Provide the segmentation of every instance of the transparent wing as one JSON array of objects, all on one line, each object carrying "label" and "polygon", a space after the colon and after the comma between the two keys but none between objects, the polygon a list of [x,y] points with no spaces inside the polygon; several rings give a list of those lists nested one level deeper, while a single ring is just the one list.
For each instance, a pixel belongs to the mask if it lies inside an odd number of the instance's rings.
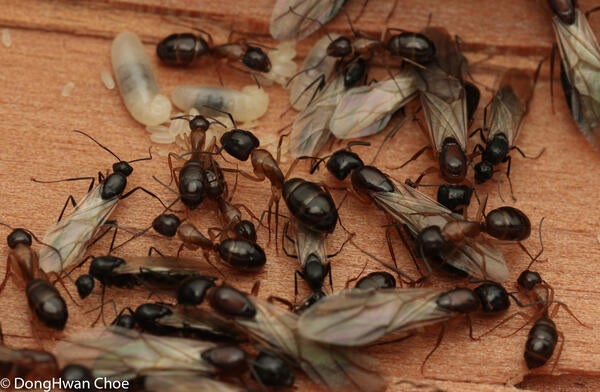
[{"label": "transparent wing", "polygon": [[298,323],[298,329],[301,335],[311,340],[338,345],[351,346],[359,346],[371,343],[393,332],[404,332],[420,327],[448,320],[454,313],[437,305],[436,300],[445,290],[435,288],[416,288],[412,289],[392,289],[370,290],[355,289],[345,290],[335,295],[326,297],[309,308],[300,316]]},{"label": "transparent wing", "polygon": [[534,82],[533,76],[526,72],[515,68],[511,68],[503,74],[499,87],[492,100],[490,107],[489,139],[493,138],[497,133],[504,133],[508,139],[510,145],[512,146],[517,137],[521,122],[527,111],[528,105],[533,93]]},{"label": "transparent wing", "polygon": [[326,386],[330,391],[350,391],[373,392],[385,390],[386,385],[384,380],[376,370],[376,363],[374,359],[350,349],[317,343],[301,336],[297,328],[298,316],[271,303],[251,297],[254,304],[257,309],[257,315],[251,320],[238,318],[236,321],[258,340],[269,345],[291,359],[300,366],[315,383]]},{"label": "transparent wing", "polygon": [[307,229],[305,226],[296,221],[295,225],[296,239],[296,245],[297,253],[301,266],[305,265],[308,258],[311,254],[315,255],[322,263],[325,263],[327,258],[327,253],[325,247],[325,240],[327,236],[327,233],[322,233]]},{"label": "transparent wing", "polygon": [[160,305],[170,309],[172,313],[155,320],[157,324],[185,330],[189,332],[193,332],[203,337],[214,339],[242,340],[245,336],[236,324],[210,309],[191,307],[170,306],[165,304]]},{"label": "transparent wing", "polygon": [[416,96],[417,88],[412,70],[404,70],[393,78],[384,81],[351,89],[346,92],[335,109],[329,124],[330,131],[339,139],[343,139],[368,136],[378,132],[386,126],[392,114],[405,105]]},{"label": "transparent wing", "polygon": [[[434,225],[442,227],[448,222],[458,220],[465,220],[462,216],[454,213],[416,189],[401,183],[394,183],[396,192],[373,192],[371,196],[376,205],[389,214],[392,218],[406,226],[414,237],[426,227]],[[473,237],[465,237],[463,246],[447,257],[446,262],[476,278],[504,282],[509,278],[508,269],[501,252],[490,244],[483,235]]]},{"label": "transparent wing", "polygon": [[49,228],[44,237],[43,242],[52,247],[42,247],[40,251],[40,266],[46,272],[60,271],[79,261],[86,251],[88,242],[95,237],[101,227],[107,220],[117,205],[119,198],[115,197],[104,201],[101,196],[103,185],[99,184],[91,190],[79,204],[74,208],[73,212]]},{"label": "transparent wing", "polygon": [[592,30],[587,20],[580,10],[576,9],[576,15],[575,22],[571,25],[565,25],[556,17],[552,19],[562,60],[565,75],[569,82],[571,91],[565,91],[574,118],[581,131],[596,149],[600,150],[600,47]]},{"label": "transparent wing", "polygon": [[[301,39],[311,34],[334,17],[338,13],[346,0],[277,0],[272,13],[270,25],[270,32],[272,37],[278,40],[297,39]],[[289,10],[293,8],[293,12]]]},{"label": "transparent wing", "polygon": [[316,94],[321,81],[325,82],[328,81],[334,70],[337,59],[327,55],[326,49],[329,44],[340,36],[339,34],[331,34],[323,37],[315,44],[305,59],[298,73],[290,83],[290,102],[295,110],[301,110],[305,108]]},{"label": "transparent wing", "polygon": [[243,392],[248,390],[231,384],[230,384],[200,375],[186,373],[182,374],[174,373],[157,373],[145,376],[144,381],[144,390],[148,392],[187,392],[191,391],[202,392]]},{"label": "transparent wing", "polygon": [[308,107],[298,114],[294,120],[290,137],[290,145],[289,150],[292,158],[297,158],[303,156],[316,156],[324,146],[331,136],[328,126],[331,117],[345,90],[342,74],[332,80],[318,95]]},{"label": "transparent wing", "polygon": [[125,264],[123,264],[113,270],[114,274],[139,274],[143,272],[170,273],[184,275],[188,274],[192,276],[200,274],[198,268],[203,265],[202,259],[188,258],[183,258],[168,256],[138,256],[136,257],[128,257]]},{"label": "transparent wing", "polygon": [[435,64],[448,75],[463,81],[464,76],[468,73],[468,62],[461,52],[461,51],[456,39],[451,36],[444,27],[427,27],[423,32],[435,45],[436,52],[434,65]]},{"label": "transparent wing", "polygon": [[422,107],[427,125],[429,139],[433,148],[439,152],[445,139],[452,138],[456,140],[464,151],[466,147],[466,143],[468,134],[466,98],[464,89],[460,80],[450,76],[439,67],[432,65],[426,69],[417,71],[420,77],[418,83]]},{"label": "transparent wing", "polygon": [[215,368],[201,358],[200,354],[206,350],[213,348],[216,344],[210,342],[188,339],[156,336],[112,326],[111,327],[84,331],[59,342],[56,347],[55,352],[61,364],[76,363],[89,367],[93,372],[95,377],[105,377],[115,379],[129,379],[159,371],[196,372],[200,374],[212,374],[216,372]]}]

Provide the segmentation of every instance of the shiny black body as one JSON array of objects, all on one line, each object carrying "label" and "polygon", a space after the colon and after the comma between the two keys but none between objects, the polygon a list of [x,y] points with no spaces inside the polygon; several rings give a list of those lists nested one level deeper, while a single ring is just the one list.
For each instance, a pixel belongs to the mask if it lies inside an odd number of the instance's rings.
[{"label": "shiny black body", "polygon": [[94,280],[92,276],[87,274],[85,274],[78,277],[75,282],[75,285],[77,289],[79,297],[82,299],[86,298],[93,290],[95,286]]},{"label": "shiny black body", "polygon": [[185,163],[179,174],[178,188],[181,198],[182,203],[191,210],[196,209],[202,202],[207,195],[206,184],[207,183],[205,170],[201,162],[195,159],[191,159]]},{"label": "shiny black body", "polygon": [[452,138],[447,138],[443,143],[442,147],[439,153],[438,160],[442,177],[448,182],[453,183],[461,182],[465,178],[468,167],[468,160],[465,153],[458,142]]},{"label": "shiny black body", "polygon": [[517,280],[518,285],[526,290],[531,290],[535,287],[543,283],[543,280],[538,272],[533,271],[529,270],[524,270],[519,276]]},{"label": "shiny black body", "polygon": [[108,200],[121,195],[125,190],[127,183],[127,177],[133,172],[133,168],[126,161],[121,161],[113,164],[113,172],[105,178],[102,184],[101,197],[104,200]]},{"label": "shiny black body", "polygon": [[215,277],[205,276],[198,276],[187,279],[181,283],[177,290],[177,302],[182,305],[189,305],[193,306],[201,304],[203,302],[208,290],[215,287]]},{"label": "shiny black body", "polygon": [[229,264],[236,269],[251,271],[261,269],[266,262],[266,256],[263,249],[257,243],[242,239],[226,239],[217,245],[217,249],[220,257],[223,261]]},{"label": "shiny black body", "polygon": [[371,166],[364,166],[352,172],[351,181],[354,189],[360,194],[368,194],[368,192],[394,192],[395,188],[393,184],[384,173],[375,167]]},{"label": "shiny black body", "polygon": [[335,151],[329,158],[326,165],[327,170],[335,177],[339,180],[343,180],[354,170],[364,166],[363,162],[357,154],[346,149]]},{"label": "shiny black body", "polygon": [[252,318],[256,315],[256,308],[246,295],[238,290],[230,286],[223,285],[214,288],[211,292],[209,298],[209,302],[212,308],[223,315],[235,317]]},{"label": "shiny black body", "polygon": [[540,317],[534,324],[529,333],[525,346],[525,351],[524,355],[527,366],[530,369],[538,368],[544,365],[552,356],[558,340],[558,334],[555,323],[550,319],[546,317]]},{"label": "shiny black body", "polygon": [[294,383],[294,374],[292,369],[284,360],[279,357],[267,352],[261,351],[252,364],[252,377],[256,379],[262,385],[269,387],[291,387]]},{"label": "shiny black body", "polygon": [[435,58],[436,50],[435,45],[429,38],[422,34],[410,32],[404,32],[390,37],[387,43],[387,49],[392,56],[400,56],[409,59],[420,64],[425,64],[430,62]]},{"label": "shiny black body", "polygon": [[468,207],[473,193],[473,188],[465,185],[456,185],[449,184],[445,185],[441,185],[438,189],[437,194],[437,201],[452,211],[458,213],[462,213],[464,208]]},{"label": "shiny black body", "polygon": [[[82,387],[77,389],[72,389],[72,391],[83,392],[91,392],[96,389],[91,387],[94,383],[95,377],[90,369],[81,365],[69,364],[62,369],[60,373],[60,378],[64,385],[76,385]],[[91,388],[85,388],[88,384]]]},{"label": "shiny black body", "polygon": [[492,283],[484,283],[473,290],[480,300],[482,306],[481,309],[483,313],[497,313],[508,309],[510,305],[509,295],[504,287],[498,284]]},{"label": "shiny black body", "polygon": [[245,220],[241,220],[233,227],[233,231],[235,238],[240,239],[244,239],[251,242],[256,242],[257,236],[255,225],[251,221]]},{"label": "shiny black body", "polygon": [[221,137],[221,146],[231,156],[241,161],[247,161],[252,151],[260,145],[260,142],[256,136],[251,132],[240,129],[234,129],[224,133]]},{"label": "shiny black body", "polygon": [[265,52],[261,48],[248,45],[243,55],[241,60],[244,65],[248,68],[255,71],[266,73],[271,70],[271,63],[269,58]]},{"label": "shiny black body", "polygon": [[58,330],[62,330],[66,324],[68,317],[67,305],[56,288],[51,283],[44,279],[32,279],[27,282],[26,289],[26,294],[30,308],[35,312],[39,320],[49,327]]},{"label": "shiny black body", "polygon": [[352,41],[348,37],[341,36],[336,39],[329,44],[327,48],[327,55],[333,57],[338,58],[342,58],[350,55],[353,51]]},{"label": "shiny black body", "polygon": [[351,62],[345,69],[343,75],[344,83],[344,87],[349,88],[354,86],[358,83],[365,78],[366,73],[367,69],[367,64],[365,60],[361,58],[357,58],[356,60]]},{"label": "shiny black body", "polygon": [[456,288],[440,295],[437,299],[436,302],[439,307],[455,312],[466,314],[474,312],[480,308],[481,304],[480,300],[473,291],[465,288]]},{"label": "shiny black body", "polygon": [[377,271],[369,274],[360,279],[356,284],[355,287],[361,289],[381,289],[396,288],[396,281],[393,275],[387,272],[383,271]]},{"label": "shiny black body", "polygon": [[201,37],[190,33],[182,33],[180,34],[172,34],[165,38],[157,45],[156,52],[157,56],[163,63],[174,66],[182,66],[189,65],[202,56],[210,51],[209,43]]},{"label": "shiny black body", "polygon": [[486,216],[485,221],[485,229],[486,233],[500,240],[515,241],[521,241],[529,237],[531,230],[531,224],[529,218],[521,211],[513,207],[505,206],[490,211]]},{"label": "shiny black body", "polygon": [[282,194],[288,208],[297,220],[308,228],[314,231],[324,233],[332,233],[337,223],[338,217],[337,209],[331,195],[323,188],[317,184],[298,178],[287,180],[283,185]]},{"label": "shiny black body", "polygon": [[220,167],[216,161],[211,160],[208,168],[205,169],[205,177],[204,175],[205,184],[204,185],[207,197],[212,200],[217,201],[221,198],[226,196],[224,192],[226,191],[226,185],[224,176],[222,171]]},{"label": "shiny black body", "polygon": [[202,352],[201,357],[225,373],[240,373],[247,369],[247,356],[245,351],[236,346],[227,345],[225,346],[216,347]]},{"label": "shiny black body", "polygon": [[11,274],[16,274],[25,284],[25,292],[30,309],[34,311],[38,319],[48,327],[58,330],[63,330],[66,324],[68,317],[68,311],[66,303],[58,291],[49,281],[46,275],[39,267],[39,255],[31,248],[32,240],[32,234],[26,230],[21,228],[11,230],[13,231],[7,236],[7,243],[10,249],[7,260],[6,271],[5,277],[1,284],[2,289]]},{"label": "shiny black body", "polygon": [[152,225],[153,229],[160,234],[167,237],[173,237],[177,234],[177,230],[181,224],[181,220],[176,215],[172,214],[161,214],[154,219]]},{"label": "shiny black body", "polygon": [[239,129],[234,129],[223,134],[220,139],[221,146],[228,154],[241,161],[246,161],[249,157],[252,151],[260,145],[259,139],[252,133],[248,131]]}]

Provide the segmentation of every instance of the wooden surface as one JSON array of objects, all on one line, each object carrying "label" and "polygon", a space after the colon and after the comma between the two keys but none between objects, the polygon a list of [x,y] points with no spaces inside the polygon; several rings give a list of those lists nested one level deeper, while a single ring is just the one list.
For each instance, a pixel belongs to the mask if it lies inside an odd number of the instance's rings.
[{"label": "wooden surface", "polygon": [[[43,185],[31,182],[30,177],[49,179],[94,175],[109,168],[114,159],[71,129],[84,129],[126,160],[145,156],[150,145],[149,134],[128,115],[116,90],[108,91],[100,80],[100,71],[110,68],[110,41],[119,31],[132,30],[143,38],[163,91],[168,94],[179,84],[218,84],[217,62],[204,61],[196,67],[180,70],[158,65],[153,46],[166,34],[187,29],[172,23],[176,19],[211,32],[216,42],[224,42],[232,27],[240,33],[267,33],[272,0],[245,1],[243,13],[236,1],[178,0],[165,1],[43,2],[28,0],[3,2],[0,27],[11,29],[12,47],[0,47],[0,202],[0,221],[32,230],[40,236],[56,219],[68,194],[82,198],[88,185],[76,182]],[[544,216],[544,262],[535,266],[555,289],[557,298],[569,304],[574,314],[594,329],[585,329],[561,310],[554,320],[565,337],[563,352],[553,371],[552,363],[525,377],[524,387],[539,390],[598,390],[600,373],[599,314],[597,306],[600,289],[600,157],[577,131],[565,104],[563,94],[556,84],[554,112],[550,102],[549,67],[545,64],[517,144],[532,155],[545,146],[546,152],[538,161],[514,157],[511,176],[517,201],[512,204],[526,212],[535,226]],[[545,1],[400,1],[389,26],[420,31],[432,13],[432,24],[444,26],[464,40],[470,60],[484,59],[488,54],[497,54],[473,68],[474,79],[490,87],[504,64],[534,69],[540,59],[548,54],[554,38]],[[436,328],[404,342],[368,349],[380,362],[381,370],[390,383],[389,391],[424,389],[397,382],[407,379],[449,390],[497,390],[520,383],[527,373],[522,354],[528,327],[506,339],[521,323],[517,318],[483,340],[471,342],[464,322],[451,323],[441,345],[420,373],[421,364],[436,342]],[[350,197],[339,212],[346,228],[356,233],[356,243],[389,261],[384,237],[386,217],[379,211]],[[415,124],[409,121],[387,145],[375,163],[397,179],[414,178],[433,163],[429,154],[402,170],[392,170],[427,142]],[[275,253],[271,243],[267,250],[269,261],[263,272],[247,277],[222,267],[229,282],[248,290],[256,278],[262,280],[260,296],[279,295],[293,300],[293,274],[297,261]],[[0,297],[3,330],[7,333],[31,336],[30,319],[22,289],[11,281]],[[135,164],[128,188],[143,185],[168,200],[173,196],[151,178],[152,174],[168,182],[167,147],[157,146],[154,161]],[[122,226],[139,229],[147,226],[162,208],[141,194],[121,202],[114,216]],[[275,132],[293,117],[279,118],[288,105],[286,90],[276,86],[267,88],[271,98],[270,110],[254,129],[274,150]],[[349,245],[332,262],[334,289],[339,290],[367,264],[367,272],[379,266]],[[268,205],[269,185],[240,179],[234,199],[258,213]],[[354,27],[372,33],[380,33],[392,1],[370,0],[366,11]],[[94,295],[77,306],[69,302],[71,314],[64,336],[89,326],[96,313],[85,313],[100,303]],[[527,266],[528,259],[514,244],[501,245],[511,270],[510,290],[519,272]],[[202,229],[217,225],[215,210],[208,204],[190,216]],[[221,75],[227,87],[241,87],[253,82],[248,76],[220,66]],[[116,300],[119,308],[147,297],[141,290],[134,296],[123,290],[110,290],[108,297]],[[475,335],[485,332],[504,317],[474,317]],[[490,194],[489,209],[502,205],[495,181],[477,189]],[[414,274],[414,265],[397,240],[398,266]],[[122,249],[121,255],[143,254],[152,240],[148,239]],[[346,20],[338,16],[329,31],[348,32]],[[339,229],[328,244],[332,252],[343,241],[345,234]],[[298,391],[317,390],[304,376],[298,376]],[[36,346],[35,340],[7,338],[7,344]],[[358,13],[361,1],[350,0],[347,9],[352,18]],[[315,40],[315,36],[297,46],[301,57]],[[342,186],[322,171],[316,178],[334,186]],[[539,247],[536,232],[524,245],[536,251]],[[67,82],[76,84],[70,97],[60,96]],[[92,252],[97,255],[106,251],[107,243],[102,240]],[[436,277],[433,284],[451,287],[456,283]],[[175,251],[177,244],[160,241],[160,248]],[[600,16],[592,16],[592,27],[600,33]],[[259,231],[259,242],[267,248],[267,232]],[[581,0],[581,9],[590,9],[595,2]],[[7,247],[1,246],[0,259],[6,260]],[[374,148],[361,150],[366,157],[374,155]],[[258,36],[252,40],[273,44],[267,38]],[[484,90],[483,103],[489,102],[490,93]],[[336,190],[334,197],[339,201],[345,193]],[[483,114],[479,111],[475,124],[480,125]],[[110,308],[105,310],[108,320],[114,317]],[[371,140],[377,146],[383,134]],[[67,287],[75,296],[75,288],[68,282]],[[434,175],[427,182],[438,182]],[[503,183],[503,195],[509,194]]]}]

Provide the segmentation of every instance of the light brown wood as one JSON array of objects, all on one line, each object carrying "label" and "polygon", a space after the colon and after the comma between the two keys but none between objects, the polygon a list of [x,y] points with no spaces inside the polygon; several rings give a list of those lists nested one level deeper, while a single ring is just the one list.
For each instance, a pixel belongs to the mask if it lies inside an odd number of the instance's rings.
[{"label": "light brown wood", "polygon": [[[211,32],[218,43],[227,39],[231,26],[240,33],[267,33],[272,1],[245,2],[242,11],[237,1],[162,1],[50,2],[13,0],[4,2],[0,27],[11,29],[12,47],[0,47],[0,121],[0,222],[25,227],[42,237],[46,228],[55,221],[68,194],[82,199],[88,184],[76,182],[43,185],[31,182],[29,178],[52,179],[94,175],[109,168],[114,159],[88,140],[70,131],[77,128],[90,133],[127,161],[146,155],[150,141],[147,132],[128,115],[116,90],[108,91],[99,79],[101,70],[110,69],[110,41],[120,30],[133,30],[143,38],[163,91],[168,94],[180,84],[219,84],[217,67],[227,87],[238,88],[253,82],[249,77],[206,59],[197,66],[182,70],[162,67],[154,56],[154,43],[169,33],[187,30],[174,24],[173,16]],[[546,147],[544,155],[536,161],[514,157],[511,177],[517,201],[512,204],[526,212],[535,226],[545,216],[543,231],[546,261],[535,266],[555,289],[557,298],[567,303],[575,314],[593,329],[583,328],[561,310],[554,320],[565,337],[563,352],[552,373],[553,362],[537,371],[524,384],[527,388],[562,387],[572,390],[598,390],[600,347],[597,340],[600,273],[600,157],[583,138],[572,121],[557,82],[553,110],[550,99],[549,66],[545,64],[517,144],[531,155]],[[419,31],[432,13],[432,25],[442,25],[465,40],[470,60],[485,59],[487,54],[501,54],[472,68],[475,81],[491,87],[502,66],[510,65],[533,69],[541,58],[548,55],[554,38],[545,1],[432,1],[400,2],[389,26]],[[420,365],[434,344],[437,332],[435,328],[407,341],[368,349],[380,362],[381,371],[390,382],[389,391],[412,389],[409,385],[394,383],[407,379],[449,390],[494,390],[519,383],[527,372],[522,355],[528,327],[504,339],[522,323],[518,318],[479,342],[470,341],[465,323],[451,323],[441,345],[420,373]],[[292,299],[296,261],[276,253],[273,244],[267,246],[267,230],[261,229],[258,241],[267,248],[269,260],[263,272],[247,277],[222,267],[228,281],[248,291],[256,279],[262,280],[260,296],[277,295]],[[345,226],[355,234],[357,243],[384,259],[390,260],[385,243],[385,215],[349,196],[339,212]],[[434,163],[429,154],[401,170],[392,170],[427,142],[415,123],[408,121],[378,157],[376,164],[397,179],[413,178]],[[8,334],[33,335],[23,291],[11,281],[0,297],[3,330]],[[271,99],[270,110],[254,129],[274,152],[277,131],[291,120],[292,114],[279,118],[288,105],[287,92],[278,86],[266,87]],[[152,174],[167,182],[169,175],[164,146],[154,146],[155,160],[136,164],[128,188],[143,185],[169,201],[173,195],[151,179]],[[122,226],[139,229],[147,226],[162,209],[157,202],[139,194],[121,202],[114,215]],[[368,263],[367,271],[379,268],[377,264],[349,245],[332,262],[334,289],[340,289]],[[249,182],[240,177],[234,199],[259,214],[266,208],[270,190],[268,184]],[[379,34],[392,1],[372,0],[354,28]],[[88,327],[97,313],[85,313],[99,303],[94,295],[76,306],[70,302],[71,316],[63,336]],[[529,260],[514,243],[501,245],[510,266],[512,283]],[[109,290],[108,299],[115,299],[119,307],[138,303],[147,297],[142,291]],[[190,217],[204,229],[219,223],[209,204]],[[398,240],[394,242],[400,268],[414,274],[414,265]],[[477,189],[490,194],[488,209],[502,205],[495,181]],[[123,255],[145,254],[148,245],[158,241],[147,239],[121,250]],[[476,336],[504,318],[473,318]],[[328,28],[332,31],[349,31],[344,16],[338,16]],[[333,252],[346,237],[342,230],[337,230],[328,246]],[[7,344],[37,346],[35,341],[7,337]],[[299,375],[298,390],[318,390],[304,377]],[[362,2],[350,0],[346,10],[354,19]],[[71,96],[63,97],[60,92],[67,81],[76,84]],[[109,242],[102,240],[90,253],[98,255],[106,251]],[[332,186],[341,186],[322,171],[315,177]],[[312,37],[298,46],[301,57],[316,39]],[[528,248],[538,250],[537,233],[524,243]],[[161,240],[159,248],[174,251],[178,245]],[[436,277],[435,285],[450,287],[456,283]],[[592,28],[600,32],[600,17],[591,16]],[[593,7],[593,1],[580,1],[583,11]],[[6,260],[7,246],[0,246],[0,260]],[[365,157],[373,156],[375,148],[363,149]],[[371,140],[376,147],[384,138],[381,134]],[[489,101],[490,92],[483,89],[483,104]],[[481,109],[474,124],[481,124],[483,115]],[[112,319],[112,308],[105,309],[107,319]],[[273,44],[262,35],[255,40]],[[334,190],[338,202],[345,194]],[[502,184],[503,194],[508,195],[506,183]],[[304,166],[294,175],[306,174]],[[75,295],[74,287],[67,281],[67,287]],[[438,182],[434,175],[427,182]],[[250,171],[246,163],[239,167]]]}]

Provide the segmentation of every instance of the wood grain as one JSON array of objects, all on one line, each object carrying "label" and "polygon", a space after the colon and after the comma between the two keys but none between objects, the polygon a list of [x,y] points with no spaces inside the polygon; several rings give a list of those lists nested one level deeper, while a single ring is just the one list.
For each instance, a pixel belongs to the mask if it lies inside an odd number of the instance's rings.
[{"label": "wood grain", "polygon": [[[236,88],[253,83],[249,77],[208,59],[192,69],[179,70],[161,66],[153,55],[155,42],[171,32],[187,30],[175,24],[176,19],[210,31],[217,43],[227,39],[231,28],[243,34],[266,34],[272,1],[260,0],[245,3],[243,13],[233,0],[111,1],[96,2],[13,0],[4,1],[0,26],[10,28],[13,43],[10,48],[0,47],[0,116],[2,123],[0,134],[0,222],[28,228],[40,235],[55,221],[68,194],[80,200],[88,185],[75,182],[43,185],[31,182],[30,177],[49,179],[94,175],[109,168],[114,158],[71,130],[82,129],[99,139],[125,160],[145,156],[150,142],[147,132],[127,114],[117,91],[108,91],[101,83],[99,72],[110,67],[110,41],[120,30],[133,30],[143,38],[164,92],[168,94],[179,84],[219,84],[217,68],[226,86]],[[579,133],[570,116],[562,93],[556,85],[554,109],[551,104],[548,68],[545,64],[517,144],[531,155],[546,147],[544,155],[536,161],[514,157],[511,178],[517,200],[513,205],[525,211],[536,225],[543,216],[544,260],[535,266],[555,289],[557,297],[591,328],[582,327],[561,310],[554,319],[565,338],[560,360],[529,375],[522,386],[532,389],[598,390],[600,351],[596,332],[599,328],[597,304],[600,282],[600,159]],[[554,38],[545,1],[429,1],[400,2],[388,26],[420,31],[432,13],[432,24],[444,26],[464,40],[470,60],[485,60],[473,69],[474,80],[490,88],[502,66],[511,65],[532,69],[548,54]],[[442,344],[420,372],[420,365],[435,343],[437,330],[433,329],[407,341],[368,349],[380,362],[381,371],[390,382],[389,391],[420,389],[400,381],[408,379],[448,390],[496,390],[520,383],[527,372],[522,355],[528,327],[508,338],[504,338],[523,323],[517,318],[480,341],[470,341],[465,322],[450,323]],[[356,233],[356,243],[389,261],[385,240],[385,215],[349,196],[339,212],[346,228]],[[266,250],[270,260],[262,273],[247,277],[223,267],[227,280],[248,291],[256,278],[262,281],[260,296],[277,295],[292,299],[296,261],[276,253],[272,243]],[[392,170],[427,142],[416,124],[409,121],[387,145],[375,163],[398,179],[413,178],[434,163],[429,155],[401,170]],[[0,298],[3,330],[8,334],[46,335],[41,327],[36,334],[29,329],[30,317],[22,289],[11,281]],[[270,110],[254,129],[274,152],[277,131],[290,121],[291,115],[280,118],[288,104],[286,91],[278,86],[267,87],[271,100]],[[129,187],[143,185],[168,200],[174,196],[151,179],[153,174],[168,182],[169,175],[164,146],[154,146],[155,160],[136,164]],[[122,226],[139,229],[147,226],[162,207],[140,194],[122,201],[114,216]],[[377,264],[349,245],[332,262],[334,289],[339,290],[367,264],[368,271],[378,268]],[[268,206],[269,185],[239,179],[234,199],[259,213]],[[380,33],[392,1],[372,0],[354,27],[370,33]],[[85,313],[99,303],[96,296],[71,306],[70,320],[64,335],[89,327],[96,313]],[[502,244],[514,281],[529,259],[513,244]],[[189,217],[204,229],[219,224],[214,209],[209,204]],[[109,290],[109,296],[121,307],[147,298],[143,291],[133,295],[123,290]],[[414,274],[412,262],[398,240],[394,240],[399,266]],[[502,205],[495,181],[477,189],[490,194],[489,209]],[[489,329],[503,318],[473,318],[476,336]],[[152,238],[123,248],[122,255],[144,254]],[[338,16],[327,30],[348,31],[347,21]],[[346,235],[339,229],[328,244],[332,251],[342,243]],[[7,337],[7,344],[35,346],[40,342]],[[362,2],[350,0],[347,9],[352,18],[357,15]],[[298,390],[319,390],[308,381],[299,376]],[[76,85],[70,97],[61,96],[62,87],[71,80]],[[343,186],[322,172],[316,178],[335,187]],[[314,36],[297,47],[301,57],[315,40]],[[535,233],[524,245],[536,251],[539,247]],[[91,251],[98,256],[108,248],[103,240]],[[178,245],[161,240],[160,248],[174,251]],[[600,32],[600,17],[591,16],[592,28]],[[457,283],[441,278],[434,284],[450,287]],[[267,232],[259,231],[259,242],[267,247]],[[592,7],[594,1],[579,1],[583,11]],[[381,134],[371,140],[376,147],[384,139]],[[0,259],[6,260],[7,247],[0,247]],[[259,35],[252,38],[267,44],[274,43]],[[366,157],[373,156],[375,147],[363,150]],[[489,101],[490,93],[483,88],[483,102]],[[335,198],[340,201],[345,192],[334,191]],[[112,319],[112,309],[106,308],[107,319]],[[478,112],[476,125],[484,115]],[[509,194],[504,182],[503,195]],[[53,342],[41,341],[48,348]]]}]

